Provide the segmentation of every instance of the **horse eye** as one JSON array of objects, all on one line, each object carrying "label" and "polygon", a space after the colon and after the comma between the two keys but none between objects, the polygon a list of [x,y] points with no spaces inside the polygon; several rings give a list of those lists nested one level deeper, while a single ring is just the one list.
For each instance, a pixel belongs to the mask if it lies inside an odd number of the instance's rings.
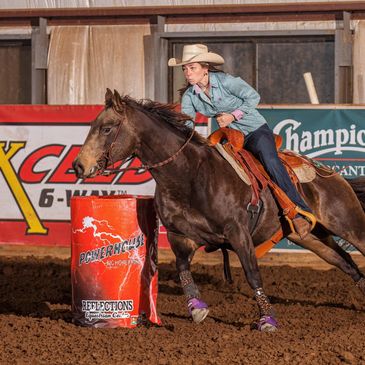
[{"label": "horse eye", "polygon": [[102,128],[102,133],[105,135],[107,135],[111,132],[112,128],[110,127],[104,127],[106,128]]}]

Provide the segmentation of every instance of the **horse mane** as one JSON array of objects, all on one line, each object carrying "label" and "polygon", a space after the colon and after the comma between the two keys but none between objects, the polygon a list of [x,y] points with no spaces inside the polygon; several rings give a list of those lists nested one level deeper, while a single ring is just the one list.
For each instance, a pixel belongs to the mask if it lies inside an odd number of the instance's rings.
[{"label": "horse mane", "polygon": [[[154,120],[155,119],[163,120],[163,121],[182,133],[188,137],[192,134],[192,129],[184,124],[186,121],[191,120],[191,117],[185,114],[176,111],[176,104],[167,104],[161,103],[147,99],[143,99],[137,100],[127,95],[121,96],[121,104],[125,103],[124,104],[128,107],[139,110]],[[210,144],[208,140],[195,131],[193,136],[191,140],[199,144],[208,145]]]}]

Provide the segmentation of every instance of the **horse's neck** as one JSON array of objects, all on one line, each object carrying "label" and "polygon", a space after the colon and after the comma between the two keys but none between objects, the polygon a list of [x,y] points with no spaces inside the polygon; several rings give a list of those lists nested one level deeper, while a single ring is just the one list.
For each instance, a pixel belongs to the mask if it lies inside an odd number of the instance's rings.
[{"label": "horse's neck", "polygon": [[[183,136],[178,132],[174,131],[173,128],[162,122],[149,121],[146,125],[140,124],[139,129],[140,141],[140,145],[138,153],[138,157],[141,159],[142,163],[150,166],[157,163],[165,161],[176,154],[184,144],[188,137]],[[157,183],[169,181],[171,183],[177,183],[181,184],[182,176],[190,175],[189,172],[194,168],[193,152],[191,146],[188,145],[169,162],[158,168],[151,169],[151,173]]]}]

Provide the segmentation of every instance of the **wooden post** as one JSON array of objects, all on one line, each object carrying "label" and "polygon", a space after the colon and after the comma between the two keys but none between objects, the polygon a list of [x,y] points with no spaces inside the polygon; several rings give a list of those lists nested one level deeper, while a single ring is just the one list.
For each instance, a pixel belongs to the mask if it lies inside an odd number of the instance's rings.
[{"label": "wooden post", "polygon": [[35,26],[32,27],[31,45],[32,53],[32,63],[31,86],[32,96],[31,98],[32,104],[47,104],[46,89],[46,71],[48,67],[47,63],[48,59],[48,47],[47,22],[46,18],[39,18],[39,23]]},{"label": "wooden post", "polygon": [[309,72],[307,72],[303,74],[303,78],[304,77],[307,89],[310,99],[311,104],[319,104],[319,102],[316,90],[314,84],[312,76],[313,75]]},{"label": "wooden post", "polygon": [[168,88],[167,53],[168,41],[159,35],[164,32],[165,22],[165,17],[157,16],[153,22],[151,22],[151,35],[145,37],[144,41],[145,51],[145,68],[146,90],[146,97],[161,102],[168,102],[168,93],[167,86]]},{"label": "wooden post", "polygon": [[337,28],[335,32],[335,103],[352,103],[353,99],[353,74],[352,51],[353,44],[352,33],[350,27],[351,14],[345,11],[343,14],[343,20],[337,23]]}]

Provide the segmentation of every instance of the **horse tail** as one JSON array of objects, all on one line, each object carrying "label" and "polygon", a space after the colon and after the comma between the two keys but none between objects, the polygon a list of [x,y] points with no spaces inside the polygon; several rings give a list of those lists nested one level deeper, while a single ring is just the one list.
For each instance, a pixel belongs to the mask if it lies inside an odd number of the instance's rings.
[{"label": "horse tail", "polygon": [[352,188],[361,204],[364,211],[365,213],[365,177],[361,177],[357,178],[351,179],[346,179]]}]

